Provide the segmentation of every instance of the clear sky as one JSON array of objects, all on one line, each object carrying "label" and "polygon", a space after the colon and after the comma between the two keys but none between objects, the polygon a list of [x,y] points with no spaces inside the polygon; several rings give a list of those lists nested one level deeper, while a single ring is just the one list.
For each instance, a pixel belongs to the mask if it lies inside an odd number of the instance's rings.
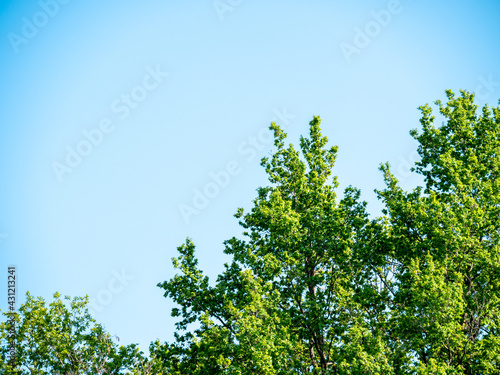
[{"label": "clear sky", "polygon": [[[421,182],[407,170],[415,158],[416,143],[407,132],[420,126],[418,106],[445,98],[444,89],[477,91],[479,102],[496,106],[500,95],[500,1],[326,1],[193,0],[188,2],[160,0],[63,1],[59,0],[24,1],[0,0],[0,181],[0,279],[7,280],[7,265],[18,266],[18,307],[27,291],[51,301],[53,292],[74,296],[90,295],[94,317],[125,344],[136,342],[145,350],[152,339],[172,340],[174,319],[169,316],[173,305],[155,285],[175,274],[170,260],[188,235],[196,242],[200,266],[213,279],[229,259],[222,253],[224,240],[242,233],[233,215],[238,207],[250,208],[258,187],[268,183],[258,160],[273,150],[267,128],[273,120],[282,126],[297,147],[300,135],[307,135],[309,122],[315,114],[322,117],[322,131],[340,149],[335,172],[340,182],[339,194],[349,184],[360,188],[373,217],[380,215],[381,206],[372,190],[384,187],[378,164],[388,161],[406,189]],[[0,287],[0,309],[7,308],[7,285]]]}]

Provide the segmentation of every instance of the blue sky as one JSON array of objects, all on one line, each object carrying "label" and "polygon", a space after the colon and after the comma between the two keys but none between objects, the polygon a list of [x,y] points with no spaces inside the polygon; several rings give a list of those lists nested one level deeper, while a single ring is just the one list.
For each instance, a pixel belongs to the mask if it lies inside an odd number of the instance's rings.
[{"label": "blue sky", "polygon": [[[360,188],[374,218],[382,208],[372,189],[384,187],[378,165],[389,160],[403,187],[410,189],[421,181],[407,170],[416,157],[416,143],[407,132],[419,127],[417,106],[445,98],[444,89],[476,91],[481,104],[497,105],[500,94],[500,4],[496,1],[272,1],[219,0],[189,1],[93,1],[43,0],[39,1],[0,1],[0,171],[2,181],[0,199],[0,271],[7,275],[7,266],[14,263],[18,270],[18,306],[23,302],[26,291],[51,301],[53,292],[75,296],[88,294],[93,301],[93,315],[125,344],[138,342],[145,351],[151,340],[172,340],[174,320],[170,316],[171,303],[155,285],[174,275],[170,260],[188,235],[195,241],[201,268],[213,279],[229,259],[222,253],[224,240],[242,233],[233,215],[238,207],[250,208],[258,187],[268,183],[258,160],[273,150],[267,129],[272,120],[283,127],[294,145],[308,130],[308,124],[314,115],[321,115],[323,133],[340,149],[335,171],[340,183],[339,193],[349,184]],[[7,308],[7,286],[0,288],[0,309]]]}]

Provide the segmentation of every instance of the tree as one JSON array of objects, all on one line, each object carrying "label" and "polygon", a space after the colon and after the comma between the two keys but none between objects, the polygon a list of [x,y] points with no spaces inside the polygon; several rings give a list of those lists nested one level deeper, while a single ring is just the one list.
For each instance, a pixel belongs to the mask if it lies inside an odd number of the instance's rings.
[{"label": "tree", "polygon": [[409,193],[404,193],[387,165],[381,166],[388,187],[378,195],[383,199],[390,222],[385,253],[396,265],[395,275],[398,282],[393,286],[391,329],[394,340],[406,354],[407,360],[415,365],[419,374],[499,374],[500,368],[500,109],[484,106],[480,115],[474,102],[474,95],[463,90],[458,98],[448,89],[446,106],[439,100],[435,102],[446,121],[438,129],[433,125],[434,119],[431,107],[427,105],[420,107],[422,131],[412,130],[411,134],[419,143],[418,152],[421,157],[414,170],[425,177],[425,189],[418,188]]},{"label": "tree", "polygon": [[337,179],[332,174],[338,147],[327,148],[327,138],[321,135],[319,116],[310,121],[309,138],[300,138],[300,150],[285,145],[286,133],[273,122],[276,153],[261,162],[269,178],[269,186],[259,188],[250,212],[239,208],[235,215],[243,229],[243,236],[224,241],[225,253],[233,257],[213,285],[198,267],[194,244],[189,238],[178,248],[179,256],[172,261],[179,274],[158,284],[177,305],[171,314],[179,319],[174,343],[151,342],[149,359],[134,345],[118,347],[111,335],[87,313],[87,297],[62,300],[57,293],[47,309],[44,299],[28,296],[18,313],[3,313],[16,318],[15,336],[17,361],[14,367],[6,363],[9,329],[8,323],[0,323],[0,371],[9,374],[170,374],[369,374],[410,375],[500,374],[500,106],[492,109],[485,105],[478,114],[473,95],[464,90],[459,97],[447,90],[447,104],[435,102],[444,121],[440,127],[435,127],[431,106],[420,106],[422,131],[413,130],[409,133],[419,142],[418,152],[421,158],[412,170],[424,177],[425,186],[404,192],[387,163],[380,166],[387,187],[377,192],[384,205],[383,216],[370,220],[358,189],[348,186],[339,200],[336,195]]},{"label": "tree", "polygon": [[180,317],[174,342],[158,347],[164,364],[172,374],[300,374],[311,373],[334,374],[499,374],[500,367],[500,109],[485,106],[478,115],[473,95],[463,90],[458,98],[447,90],[448,103],[435,102],[446,122],[434,128],[431,106],[420,106],[422,132],[413,129],[410,133],[419,143],[418,151],[421,159],[412,170],[424,176],[425,186],[404,193],[387,163],[381,166],[387,188],[376,192],[385,205],[382,216],[370,221],[358,190],[348,186],[340,200],[336,196],[337,181],[331,174],[337,152],[337,147],[326,148],[327,139],[321,135],[319,116],[311,121],[309,138],[300,138],[300,153],[292,145],[285,147],[286,135],[278,125],[272,124],[277,151],[261,163],[268,174],[270,185],[259,189],[250,213],[238,208],[236,216],[244,230],[242,239],[234,237],[225,242],[225,253],[233,256],[213,286],[197,266],[194,244],[188,239],[178,250],[180,255],[172,261],[180,273],[169,280],[158,284],[180,307],[172,310],[173,317]]},{"label": "tree", "polygon": [[31,374],[52,374],[121,374],[125,373],[144,374],[149,374],[148,369],[152,366],[135,344],[118,347],[111,335],[91,317],[87,309],[88,297],[76,297],[72,299],[68,296],[61,299],[59,293],[54,293],[54,301],[47,307],[42,297],[34,298],[28,291],[26,301],[20,308],[19,313],[5,312],[4,316],[13,316],[16,322],[15,339],[15,350],[16,354],[14,366],[5,359],[10,344],[7,338],[10,332],[8,321],[0,323],[0,337],[1,341],[0,352],[2,359],[0,366],[1,373],[16,375]]},{"label": "tree", "polygon": [[208,278],[197,267],[193,244],[189,239],[178,250],[180,254],[173,264],[183,273],[158,285],[182,308],[173,310],[173,315],[183,319],[176,324],[179,331],[187,330],[190,323],[199,322],[200,328],[182,335],[176,332],[176,343],[167,346],[165,351],[173,373],[211,374],[216,373],[240,374],[357,373],[390,374],[383,336],[376,331],[377,317],[383,314],[384,306],[376,299],[378,284],[374,282],[373,264],[365,265],[366,247],[381,226],[369,221],[365,203],[359,201],[360,192],[351,186],[347,188],[342,199],[338,201],[334,190],[338,185],[336,177],[330,178],[338,147],[326,149],[327,139],[320,133],[320,117],[315,117],[310,123],[310,137],[300,139],[300,147],[304,160],[293,146],[285,147],[286,134],[274,122],[270,127],[274,132],[276,152],[271,159],[263,158],[261,165],[266,169],[271,186],[259,189],[254,208],[246,214],[240,208],[235,216],[241,219],[245,239],[232,238],[225,242],[225,253],[233,255],[233,261],[217,279],[215,286],[210,286]]}]

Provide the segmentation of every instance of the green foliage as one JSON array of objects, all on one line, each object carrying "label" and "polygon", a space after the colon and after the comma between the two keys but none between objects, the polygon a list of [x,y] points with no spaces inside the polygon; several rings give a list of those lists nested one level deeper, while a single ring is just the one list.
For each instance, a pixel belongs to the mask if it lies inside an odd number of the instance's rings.
[{"label": "green foliage", "polygon": [[330,372],[342,374],[361,373],[386,374],[391,371],[386,357],[387,346],[373,328],[384,309],[378,298],[377,286],[372,283],[373,273],[365,263],[367,242],[371,242],[381,225],[369,221],[365,203],[359,201],[360,191],[348,186],[343,199],[337,200],[334,190],[338,185],[331,173],[337,153],[337,147],[326,149],[327,140],[320,132],[320,119],[316,116],[310,124],[310,136],[300,140],[301,155],[292,145],[285,147],[286,134],[276,124],[272,123],[277,151],[271,159],[263,158],[262,164],[269,176],[271,187],[260,188],[253,210],[245,214],[240,208],[236,215],[245,231],[245,241],[234,237],[225,242],[225,253],[233,255],[233,261],[218,278],[215,286],[209,286],[208,280],[196,266],[193,243],[189,240],[178,249],[180,255],[173,264],[183,273],[158,285],[182,308],[173,310],[173,316],[182,317],[176,327],[185,331],[190,323],[199,322],[200,327],[183,335],[176,334],[177,341],[168,349],[177,373],[286,374]]},{"label": "green foliage", "polygon": [[389,245],[385,254],[396,261],[395,275],[397,280],[393,301],[391,322],[392,332],[409,360],[417,366],[419,374],[498,374],[500,370],[500,241],[500,109],[485,106],[478,115],[473,95],[463,90],[458,98],[451,91],[447,91],[448,102],[445,106],[440,100],[435,102],[445,120],[441,127],[435,128],[431,108],[427,105],[420,107],[421,113],[422,134],[413,129],[411,134],[420,144],[418,149],[421,159],[414,169],[425,177],[426,188],[407,193],[402,191],[387,165],[381,167],[387,183],[387,189],[379,193],[387,208],[390,224],[386,241]]},{"label": "green foliage", "polygon": [[309,137],[300,139],[300,150],[285,144],[286,133],[273,122],[276,153],[261,162],[269,178],[269,186],[259,188],[250,212],[239,208],[235,215],[243,229],[243,237],[225,240],[225,253],[233,257],[213,284],[198,267],[194,245],[189,238],[178,248],[179,256],[172,261],[179,274],[157,285],[178,305],[171,314],[178,318],[174,343],[151,342],[149,359],[134,345],[118,347],[111,336],[87,313],[87,298],[61,299],[57,293],[48,308],[43,299],[27,295],[27,301],[15,316],[17,362],[13,368],[6,363],[8,324],[0,323],[0,372],[8,374],[171,374],[289,375],[294,374],[492,375],[500,373],[500,108],[485,107],[478,113],[473,94],[464,91],[457,97],[447,90],[448,103],[435,102],[444,121],[440,127],[435,127],[431,106],[420,106],[422,131],[413,130],[409,133],[419,142],[418,152],[421,157],[413,170],[424,177],[425,185],[405,193],[387,163],[380,166],[387,187],[377,193],[385,206],[382,217],[370,220],[359,190],[350,186],[337,198],[337,179],[332,174],[337,152],[320,132],[320,120],[317,116],[310,122]]},{"label": "green foliage", "polygon": [[87,309],[88,297],[76,297],[72,299],[67,296],[62,300],[58,292],[54,294],[54,301],[47,306],[42,297],[34,298],[28,291],[26,301],[20,308],[18,313],[6,312],[5,316],[14,315],[16,321],[15,342],[16,360],[13,366],[6,361],[6,354],[10,344],[6,340],[9,330],[7,322],[0,323],[1,355],[0,369],[2,374],[22,375],[65,374],[153,374],[147,371],[154,365],[144,358],[135,344],[118,347],[109,333],[91,317]]},{"label": "green foliage", "polygon": [[432,109],[427,105],[421,107],[422,134],[412,129],[411,134],[420,144],[418,151],[421,157],[414,170],[424,176],[425,186],[404,193],[387,164],[381,166],[387,187],[377,193],[385,205],[383,217],[370,221],[358,190],[348,186],[340,200],[336,196],[337,181],[332,172],[337,153],[337,147],[326,148],[327,138],[321,135],[319,116],[311,120],[309,137],[300,139],[300,151],[285,145],[286,133],[273,122],[276,153],[261,162],[268,175],[270,185],[258,189],[253,208],[248,212],[238,208],[236,216],[244,230],[242,239],[234,237],[225,242],[225,252],[233,258],[212,286],[197,265],[195,246],[189,239],[178,248],[179,256],[172,261],[180,273],[170,280],[158,284],[179,306],[171,314],[179,318],[175,342],[158,346],[169,374],[184,374],[496,374],[500,373],[500,244],[500,109],[484,107],[479,115],[472,95],[463,90],[458,98],[447,90],[448,103],[435,102],[445,120],[441,127],[434,127]]}]

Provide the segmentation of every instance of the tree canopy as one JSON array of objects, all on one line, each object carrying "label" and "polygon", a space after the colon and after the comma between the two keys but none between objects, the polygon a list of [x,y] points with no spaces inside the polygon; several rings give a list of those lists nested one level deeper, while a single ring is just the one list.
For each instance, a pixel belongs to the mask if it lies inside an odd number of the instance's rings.
[{"label": "tree canopy", "polygon": [[[117,345],[117,338],[112,336],[90,316],[87,306],[89,301],[87,297],[61,297],[58,292],[54,294],[54,301],[47,306],[45,301],[42,297],[35,298],[28,291],[26,301],[20,308],[18,312],[7,312],[3,315],[14,317],[16,327],[14,337],[10,336],[11,330],[9,321],[0,323],[0,338],[1,342],[0,351],[0,373],[15,375],[49,375],[78,374],[92,375],[105,374],[109,375],[116,374],[160,374],[153,351],[150,359],[145,357],[136,344],[124,346]],[[12,339],[15,343],[15,352],[14,363],[7,359],[7,355]],[[153,350],[156,344],[152,343],[151,347]]]},{"label": "tree canopy", "polygon": [[[194,243],[188,238],[180,247],[172,263],[179,273],[157,285],[177,304],[171,315],[178,318],[173,342],[152,342],[149,359],[134,346],[118,347],[111,338],[84,310],[87,300],[73,299],[67,308],[57,294],[49,309],[29,295],[18,316],[19,369],[11,374],[79,373],[190,374],[419,374],[500,374],[500,108],[484,106],[479,112],[472,93],[461,91],[458,97],[448,89],[446,103],[435,101],[443,125],[436,126],[431,105],[421,106],[421,129],[409,132],[417,142],[420,159],[411,170],[423,177],[424,185],[407,192],[401,188],[388,163],[380,165],[386,188],[376,191],[384,205],[383,216],[372,219],[358,189],[350,186],[338,195],[338,183],[333,171],[338,149],[328,145],[328,140],[320,131],[320,118],[315,116],[309,125],[309,137],[301,137],[298,149],[286,142],[286,133],[275,123],[271,123],[276,150],[272,156],[261,160],[269,179],[269,186],[259,188],[251,210],[237,209],[235,216],[243,229],[243,234],[224,241],[224,252],[232,257],[213,283],[199,268]],[[8,328],[3,322],[0,331],[4,339]]]},{"label": "tree canopy", "polygon": [[[500,284],[500,253],[499,249],[500,219],[500,109],[486,106],[478,113],[473,94],[463,91],[459,97],[447,90],[448,103],[435,102],[445,122],[436,128],[431,106],[420,106],[422,131],[412,130],[411,134],[419,143],[418,152],[421,158],[413,170],[424,177],[425,186],[404,193],[387,163],[381,166],[387,188],[377,192],[385,207],[384,216],[370,220],[357,188],[347,187],[340,200],[336,195],[337,179],[332,174],[338,148],[327,146],[327,138],[320,133],[320,117],[315,117],[310,123],[309,138],[300,138],[300,151],[285,143],[286,135],[278,125],[272,124],[277,151],[261,163],[268,175],[270,185],[259,189],[252,209],[248,213],[239,208],[236,215],[244,229],[244,239],[233,237],[225,242],[225,253],[234,257],[212,286],[197,265],[194,245],[189,239],[178,249],[180,256],[173,261],[180,274],[158,285],[181,307],[173,310],[173,316],[179,317],[175,343],[164,346],[170,373],[285,374],[319,373],[340,374],[498,374],[500,370]],[[199,328],[189,330],[188,325],[199,322]]]}]

